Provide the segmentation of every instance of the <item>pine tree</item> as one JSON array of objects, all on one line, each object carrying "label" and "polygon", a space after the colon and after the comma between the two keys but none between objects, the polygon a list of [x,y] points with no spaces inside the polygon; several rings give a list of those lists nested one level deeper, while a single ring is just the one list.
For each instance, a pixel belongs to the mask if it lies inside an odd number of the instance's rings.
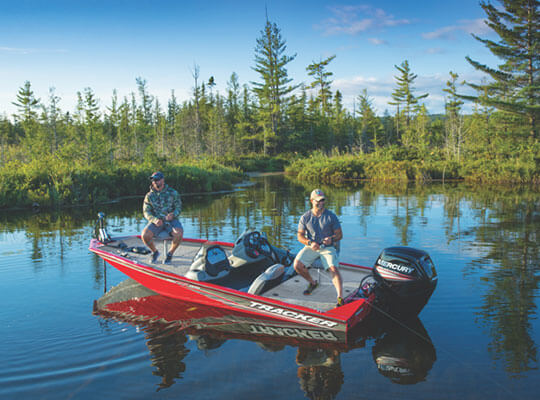
[{"label": "pine tree", "polygon": [[458,74],[450,71],[450,80],[446,82],[446,87],[442,90],[448,94],[445,107],[446,112],[445,131],[445,146],[447,153],[451,153],[457,160],[459,163],[463,140],[464,126],[463,116],[461,114],[461,109],[463,102],[459,97],[457,93],[457,86]]},{"label": "pine tree", "polygon": [[284,112],[290,99],[290,94],[297,86],[289,85],[292,79],[288,77],[287,64],[294,60],[296,54],[291,56],[285,55],[286,44],[277,25],[267,20],[265,26],[256,42],[254,70],[259,73],[262,82],[252,82],[254,91],[258,99],[263,127],[263,151],[265,155],[269,152],[270,140],[277,141],[281,139]]},{"label": "pine tree", "polygon": [[241,109],[240,108],[240,85],[238,79],[238,75],[234,72],[233,72],[227,85],[227,99],[225,109],[225,118],[227,126],[228,135],[232,143],[232,153],[236,154],[237,139],[238,133],[238,127],[240,120]]},{"label": "pine tree", "polygon": [[359,106],[358,114],[360,115],[360,131],[361,143],[371,143],[370,148],[372,145],[376,152],[380,144],[383,127],[381,122],[377,117],[372,105],[372,101],[368,94],[366,89],[364,89],[361,95],[358,96]]},{"label": "pine tree", "polygon": [[58,148],[59,143],[58,132],[58,126],[61,112],[58,105],[60,101],[60,97],[56,95],[54,86],[49,89],[49,106],[42,106],[43,110],[43,120],[46,125],[50,135],[49,139],[50,143],[50,150],[53,155]]},{"label": "pine tree", "polygon": [[16,106],[19,112],[15,117],[15,119],[24,122],[28,122],[35,119],[37,116],[37,111],[39,108],[40,103],[40,99],[36,98],[31,88],[31,84],[29,81],[25,81],[24,85],[19,90],[17,94],[17,101],[11,103]]},{"label": "pine tree", "polygon": [[329,112],[331,98],[332,96],[330,88],[332,83],[330,79],[333,73],[325,70],[329,64],[337,56],[333,55],[324,60],[320,60],[318,63],[314,62],[307,67],[308,75],[314,78],[313,82],[307,87],[312,89],[317,88],[317,96],[316,101],[323,115],[327,115]]},{"label": "pine tree", "polygon": [[408,60],[406,60],[399,66],[395,65],[395,68],[402,74],[395,77],[398,85],[392,94],[393,101],[388,104],[397,106],[396,121],[396,127],[398,138],[400,138],[400,132],[399,123],[401,115],[400,112],[400,106],[402,106],[402,112],[405,116],[405,129],[409,128],[411,115],[414,106],[418,104],[418,100],[428,97],[428,94],[424,94],[417,96],[413,95],[414,89],[413,84],[417,77],[417,75],[411,72]]},{"label": "pine tree", "polygon": [[529,136],[537,141],[539,137],[540,95],[540,13],[538,0],[500,0],[502,8],[495,6],[489,2],[481,1],[480,5],[487,14],[486,24],[498,34],[500,40],[496,41],[481,38],[475,35],[472,36],[482,43],[496,56],[502,59],[504,63],[496,68],[492,68],[468,57],[465,58],[474,68],[487,74],[494,80],[486,84],[469,84],[472,88],[479,89],[486,88],[486,94],[479,96],[460,96],[466,99],[479,101],[488,106],[526,117],[528,121]]}]

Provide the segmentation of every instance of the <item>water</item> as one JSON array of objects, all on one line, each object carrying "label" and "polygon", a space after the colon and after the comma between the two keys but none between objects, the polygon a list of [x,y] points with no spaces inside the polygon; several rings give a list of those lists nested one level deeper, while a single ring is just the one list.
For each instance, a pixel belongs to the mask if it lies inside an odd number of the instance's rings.
[{"label": "water", "polygon": [[[213,339],[188,333],[163,325],[137,325],[93,315],[92,304],[106,289],[123,281],[126,277],[109,266],[105,276],[101,259],[87,251],[97,210],[106,212],[112,235],[135,233],[142,230],[141,199],[132,199],[94,209],[78,208],[55,213],[1,212],[0,217],[0,300],[0,399],[81,399],[108,398],[131,399],[168,398],[224,399],[327,398],[479,399],[536,399],[540,388],[537,351],[540,335],[538,318],[540,266],[538,235],[540,228],[540,205],[538,192],[525,188],[473,188],[462,184],[418,187],[383,185],[341,189],[326,188],[329,208],[337,213],[343,225],[342,261],[371,266],[382,248],[397,244],[422,248],[430,253],[440,275],[436,292],[411,328],[396,327],[360,337],[352,349],[310,349],[286,343],[275,346],[237,338]],[[296,241],[297,220],[309,205],[306,197],[312,188],[293,183],[278,175],[253,179],[254,184],[231,193],[184,197],[185,209],[181,216],[186,236],[232,241],[248,226],[265,231],[273,243],[296,250],[301,247]],[[406,377],[406,371],[382,365],[381,359],[402,354],[416,367],[413,376]]]}]

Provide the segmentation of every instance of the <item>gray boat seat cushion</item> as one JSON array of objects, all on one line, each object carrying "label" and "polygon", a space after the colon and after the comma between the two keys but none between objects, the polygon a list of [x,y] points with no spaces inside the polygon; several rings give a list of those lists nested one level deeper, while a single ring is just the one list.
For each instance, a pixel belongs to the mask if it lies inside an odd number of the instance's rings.
[{"label": "gray boat seat cushion", "polygon": [[190,279],[201,281],[211,280],[220,278],[228,274],[231,268],[230,262],[224,249],[219,245],[212,242],[207,242],[201,246],[201,248],[195,257],[188,271],[185,276]]}]

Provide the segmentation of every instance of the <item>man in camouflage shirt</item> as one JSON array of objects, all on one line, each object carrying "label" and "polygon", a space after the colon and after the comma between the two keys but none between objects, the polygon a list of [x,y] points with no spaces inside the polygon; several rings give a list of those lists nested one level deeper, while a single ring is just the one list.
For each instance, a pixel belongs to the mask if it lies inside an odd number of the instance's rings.
[{"label": "man in camouflage shirt", "polygon": [[182,204],[180,196],[177,191],[165,184],[164,175],[160,172],[154,172],[150,178],[151,182],[150,191],[146,194],[143,205],[143,213],[148,222],[141,235],[142,240],[147,247],[152,251],[151,258],[151,262],[154,263],[158,262],[159,253],[153,241],[154,236],[164,230],[172,236],[172,244],[166,255],[164,262],[166,264],[170,264],[175,251],[182,241],[183,235],[183,228],[178,218],[181,211]]}]

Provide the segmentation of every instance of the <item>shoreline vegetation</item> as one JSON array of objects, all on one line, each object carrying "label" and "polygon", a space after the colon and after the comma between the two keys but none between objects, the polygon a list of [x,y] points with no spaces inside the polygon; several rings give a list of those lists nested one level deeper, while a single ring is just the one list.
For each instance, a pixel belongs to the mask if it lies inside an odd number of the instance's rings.
[{"label": "shoreline vegetation", "polygon": [[11,163],[0,170],[0,210],[40,208],[57,208],[104,203],[128,197],[142,197],[148,191],[150,174],[158,169],[165,173],[167,184],[179,189],[182,195],[218,192],[232,190],[235,184],[242,182],[250,172],[284,172],[289,178],[306,185],[324,185],[345,186],[371,183],[376,185],[380,184],[401,185],[413,182],[421,185],[436,182],[461,182],[513,186],[526,185],[538,189],[540,176],[538,168],[528,169],[527,163],[515,159],[493,160],[487,170],[491,172],[486,175],[486,159],[460,163],[451,163],[434,159],[409,159],[397,160],[390,155],[377,152],[362,155],[346,154],[328,155],[318,152],[304,158],[264,157],[254,155],[240,158],[186,160],[178,164],[166,164],[162,167],[149,164],[116,166],[111,168],[98,169],[88,166],[73,167],[73,165],[45,160],[24,164]]},{"label": "shoreline vegetation", "polygon": [[62,110],[60,98],[52,86],[45,101],[36,96],[29,81],[23,83],[13,101],[18,111],[10,118],[0,113],[0,210],[30,207],[58,207],[98,203],[126,196],[143,195],[148,190],[148,176],[155,170],[163,170],[169,184],[184,193],[230,190],[233,184],[242,180],[244,172],[263,171],[283,171],[292,178],[310,185],[342,185],[359,181],[428,183],[434,181],[460,180],[477,184],[540,184],[540,56],[540,13],[538,1],[505,0],[499,8],[483,0],[479,3],[486,13],[486,22],[499,37],[496,41],[472,36],[503,62],[498,67],[489,67],[466,56],[468,63],[488,77],[480,82],[462,82],[456,72],[450,71],[445,87],[445,108],[442,114],[430,114],[423,100],[431,94],[415,92],[416,75],[407,59],[396,66],[395,85],[388,103],[390,110],[376,110],[366,88],[359,93],[352,111],[344,107],[342,92],[332,90],[331,64],[336,58],[335,54],[305,67],[311,82],[294,84],[286,69],[297,55],[288,55],[286,42],[277,24],[267,20],[256,41],[253,69],[260,75],[258,81],[242,85],[237,74],[232,72],[224,95],[215,89],[216,82],[213,76],[201,77],[198,64],[192,67],[193,85],[190,99],[179,102],[173,90],[165,108],[150,92],[147,80],[136,77],[137,90],[122,98],[113,90],[109,105],[102,107],[93,90],[88,87],[78,93],[75,111]]}]

